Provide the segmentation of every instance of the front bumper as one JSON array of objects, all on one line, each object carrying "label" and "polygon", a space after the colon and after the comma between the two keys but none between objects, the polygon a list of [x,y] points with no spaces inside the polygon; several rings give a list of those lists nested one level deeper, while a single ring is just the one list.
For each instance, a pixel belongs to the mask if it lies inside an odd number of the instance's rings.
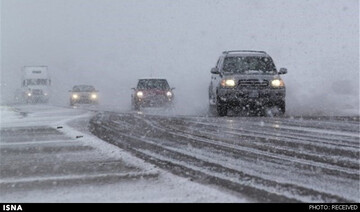
[{"label": "front bumper", "polygon": [[32,96],[25,95],[25,97],[23,97],[27,100],[25,101],[32,102],[47,102],[49,100],[49,96],[47,95],[30,95]]},{"label": "front bumper", "polygon": [[258,105],[277,104],[278,102],[285,101],[286,92],[285,88],[277,88],[255,89],[249,89],[223,88],[219,88],[217,94],[219,103],[233,105],[241,105],[254,104]]},{"label": "front bumper", "polygon": [[84,104],[96,104],[98,103],[98,99],[84,98],[80,98],[76,99],[72,98],[71,100],[70,98],[70,102],[73,104],[77,103]]},{"label": "front bumper", "polygon": [[164,106],[172,103],[173,99],[165,96],[154,96],[152,97],[138,98],[137,96],[135,99],[135,103],[136,105],[140,105],[144,107],[149,107]]}]

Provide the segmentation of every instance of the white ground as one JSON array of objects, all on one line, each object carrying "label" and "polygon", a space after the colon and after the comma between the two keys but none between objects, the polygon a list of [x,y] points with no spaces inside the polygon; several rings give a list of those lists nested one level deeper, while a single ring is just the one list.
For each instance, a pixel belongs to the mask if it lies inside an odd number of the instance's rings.
[{"label": "white ground", "polygon": [[[55,128],[59,126],[63,127],[60,131],[64,132],[67,136],[73,138],[78,135],[84,136],[76,141],[94,148],[94,157],[105,157],[122,160],[129,165],[139,167],[146,173],[159,173],[159,177],[155,178],[135,180],[125,180],[114,183],[104,183],[103,185],[93,184],[81,184],[70,186],[59,186],[50,188],[8,192],[5,193],[0,191],[0,202],[246,202],[253,201],[226,191],[222,191],[210,186],[203,185],[193,182],[188,179],[178,177],[157,168],[133,156],[126,152],[103,141],[92,135],[87,131],[86,122],[94,113],[84,110],[40,105],[11,107],[1,106],[0,123],[1,129],[6,128],[48,126]],[[0,184],[5,183],[10,179],[0,179]],[[20,115],[20,112],[27,112],[26,116]],[[79,159],[83,156],[79,154]],[[18,176],[13,176],[18,180]]]}]

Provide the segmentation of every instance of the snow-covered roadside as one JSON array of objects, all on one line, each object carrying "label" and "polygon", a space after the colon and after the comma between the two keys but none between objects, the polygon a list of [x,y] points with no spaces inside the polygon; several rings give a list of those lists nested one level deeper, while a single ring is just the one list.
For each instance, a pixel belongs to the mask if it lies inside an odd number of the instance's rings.
[{"label": "snow-covered roadside", "polygon": [[[122,160],[126,165],[138,168],[143,173],[159,173],[157,178],[129,180],[122,180],[115,182],[103,182],[100,184],[78,184],[70,186],[59,186],[47,188],[38,188],[27,190],[1,193],[0,197],[0,201],[7,202],[247,202],[248,200],[228,192],[218,190],[211,187],[192,182],[187,179],[178,177],[164,171],[160,170],[152,165],[145,162],[114,146],[105,142],[90,134],[87,130],[87,124],[89,119],[95,113],[84,110],[72,109],[39,105],[32,106],[23,106],[15,108],[1,106],[1,129],[5,128],[49,126],[63,133],[77,143],[94,148],[93,153],[94,157],[105,158],[108,160]],[[77,136],[83,136],[77,139]]]}]

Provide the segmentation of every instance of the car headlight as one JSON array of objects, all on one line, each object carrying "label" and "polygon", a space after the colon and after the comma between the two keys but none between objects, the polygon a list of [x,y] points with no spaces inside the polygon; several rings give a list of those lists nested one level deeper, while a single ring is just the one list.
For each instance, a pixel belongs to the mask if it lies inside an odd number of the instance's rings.
[{"label": "car headlight", "polygon": [[172,93],[172,92],[168,91],[166,94],[166,96],[170,98],[170,96],[171,98],[173,94]]},{"label": "car headlight", "polygon": [[28,96],[30,97],[32,95],[31,92],[28,92],[27,95]]},{"label": "car headlight", "polygon": [[283,80],[279,79],[275,79],[271,81],[271,86],[276,88],[283,87],[284,87],[284,83]]},{"label": "car headlight", "polygon": [[142,91],[138,91],[136,94],[138,98],[142,98],[143,96],[143,92]]},{"label": "car headlight", "polygon": [[78,99],[79,96],[77,94],[73,94],[72,97],[74,99]]},{"label": "car headlight", "polygon": [[96,99],[97,98],[97,94],[91,94],[91,98],[94,99]]},{"label": "car headlight", "polygon": [[224,87],[234,87],[236,85],[235,80],[231,79],[226,79],[225,81],[225,79],[221,81],[221,86]]}]

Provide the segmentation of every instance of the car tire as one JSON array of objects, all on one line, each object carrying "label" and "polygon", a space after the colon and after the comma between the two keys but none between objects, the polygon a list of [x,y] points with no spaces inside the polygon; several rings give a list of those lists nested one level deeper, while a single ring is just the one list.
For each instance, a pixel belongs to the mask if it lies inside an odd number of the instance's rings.
[{"label": "car tire", "polygon": [[277,103],[277,105],[279,109],[279,113],[280,115],[284,115],[286,111],[286,106],[285,101],[281,101]]},{"label": "car tire", "polygon": [[216,106],[218,115],[222,117],[222,116],[226,116],[227,115],[227,111],[228,109],[226,104],[217,104]]},{"label": "car tire", "polygon": [[133,105],[134,109],[134,110],[139,111],[140,109],[140,105],[136,104]]},{"label": "car tire", "polygon": [[216,116],[217,112],[216,105],[213,105],[209,104],[208,111],[209,116]]},{"label": "car tire", "polygon": [[221,102],[220,98],[217,95],[216,100],[216,108],[218,116],[226,116],[227,114],[228,108],[225,102]]}]

